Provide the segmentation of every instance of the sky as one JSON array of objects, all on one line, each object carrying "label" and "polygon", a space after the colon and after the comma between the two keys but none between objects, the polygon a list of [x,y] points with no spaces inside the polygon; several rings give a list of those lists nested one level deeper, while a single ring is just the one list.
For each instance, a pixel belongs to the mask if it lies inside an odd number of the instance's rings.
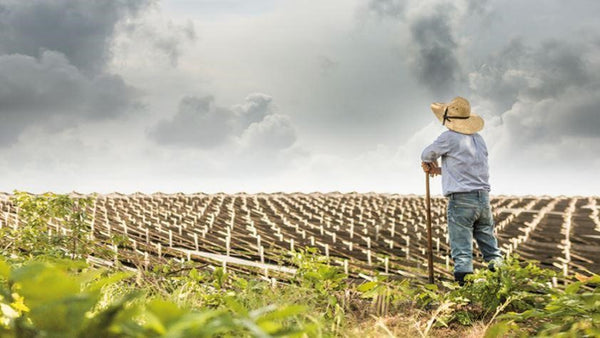
[{"label": "sky", "polygon": [[[424,174],[420,167],[420,152],[445,130],[430,111],[431,102],[448,102],[458,95],[470,100],[472,111],[485,119],[484,136],[489,152],[491,194],[499,195],[598,195],[600,184],[600,31],[600,1],[400,0],[161,0],[0,0],[0,191],[129,193],[306,192],[370,192],[400,194],[425,194]],[[432,178],[432,194],[441,194],[441,178]]]}]

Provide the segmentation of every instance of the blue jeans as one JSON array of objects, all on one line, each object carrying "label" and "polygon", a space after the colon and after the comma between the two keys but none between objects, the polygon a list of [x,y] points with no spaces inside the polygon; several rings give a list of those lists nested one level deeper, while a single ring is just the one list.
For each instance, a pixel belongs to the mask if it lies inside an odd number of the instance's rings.
[{"label": "blue jeans", "polygon": [[487,191],[481,190],[477,191],[464,193],[456,193],[449,195],[447,214],[449,237],[451,249],[451,255],[454,262],[454,271],[455,275],[473,272],[473,236],[486,262],[502,262],[502,256],[497,244],[497,240],[494,234],[494,222],[490,204],[489,195]]}]

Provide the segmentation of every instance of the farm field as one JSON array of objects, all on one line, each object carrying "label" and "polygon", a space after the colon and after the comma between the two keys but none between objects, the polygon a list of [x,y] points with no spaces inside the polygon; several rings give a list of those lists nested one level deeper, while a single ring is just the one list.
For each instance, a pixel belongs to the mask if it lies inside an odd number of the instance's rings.
[{"label": "farm field", "polygon": [[423,197],[379,194],[338,193],[284,194],[160,194],[58,195],[50,193],[35,195],[17,192],[0,195],[0,336],[79,336],[126,337],[219,336],[230,337],[387,337],[410,336],[479,337],[555,335],[559,333],[594,336],[600,334],[598,307],[600,277],[598,273],[599,221],[596,197],[531,197],[496,196],[491,200],[500,244],[507,258],[494,273],[479,262],[479,268],[463,288],[452,282],[445,216],[446,198],[433,198],[433,242],[436,284],[427,284],[426,271],[425,201]]},{"label": "farm field", "polygon": [[[91,235],[96,243],[104,243],[126,267],[146,266],[169,260],[203,262],[227,269],[261,275],[268,278],[285,279],[296,270],[293,266],[286,266],[281,260],[283,252],[312,246],[351,276],[377,272],[400,278],[426,280],[426,218],[424,197],[381,194],[337,193],[241,194],[139,194],[125,195],[119,194],[95,195],[89,211]],[[600,197],[527,197],[495,196],[491,201],[500,245],[504,254],[518,253],[523,259],[539,261],[541,267],[553,269],[565,276],[575,274],[590,275],[600,270],[600,221],[598,213]],[[451,280],[451,264],[445,218],[446,198],[432,198],[433,245],[436,278]],[[0,221],[3,227],[19,227],[19,211],[10,200],[10,194],[1,194],[0,199]],[[109,266],[114,262],[91,258],[92,263]],[[56,223],[49,231],[67,232]],[[122,239],[117,246],[112,240],[116,235]],[[481,258],[475,266],[481,267]]]}]

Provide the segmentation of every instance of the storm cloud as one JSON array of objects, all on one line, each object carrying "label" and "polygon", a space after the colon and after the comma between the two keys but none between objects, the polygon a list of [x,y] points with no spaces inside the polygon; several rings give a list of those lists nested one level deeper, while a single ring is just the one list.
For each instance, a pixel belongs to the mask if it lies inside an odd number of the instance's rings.
[{"label": "storm cloud", "polygon": [[428,88],[430,92],[438,97],[448,95],[462,78],[462,66],[458,59],[457,52],[460,47],[457,41],[457,17],[462,17],[471,12],[483,12],[486,4],[477,4],[471,1],[467,3],[446,1],[435,1],[425,2],[402,0],[369,0],[368,5],[368,14],[374,13],[378,18],[393,20],[409,33],[409,39],[402,44],[408,64],[418,82]]},{"label": "storm cloud", "polygon": [[558,168],[576,168],[589,167],[600,155],[600,150],[597,146],[600,141],[600,98],[598,94],[600,87],[600,64],[595,56],[599,52],[598,47],[588,41],[560,41],[552,39],[542,42],[536,46],[527,46],[521,40],[512,41],[478,70],[469,74],[470,84],[475,100],[479,102],[482,109],[492,112],[488,116],[490,121],[489,132],[496,163],[519,161],[524,167],[551,166]]},{"label": "storm cloud", "polygon": [[116,23],[130,15],[134,15],[147,6],[150,1],[144,0],[117,0],[113,1],[63,0],[35,1],[3,0],[0,3],[0,21],[2,25],[0,32],[0,54],[21,54],[37,57],[44,50],[50,50],[62,53],[74,66],[83,71],[91,73],[96,73],[102,70],[110,55],[110,45]]},{"label": "storm cloud", "polygon": [[459,78],[461,70],[461,66],[457,59],[456,54],[457,45],[451,25],[450,25],[453,7],[446,5],[438,5],[433,13],[417,17],[410,25],[410,30],[412,39],[416,52],[412,57],[412,65],[419,81],[428,87],[432,92],[438,96],[446,95],[452,90],[454,85]]},{"label": "storm cloud", "polygon": [[139,100],[141,92],[126,83],[120,75],[107,72],[104,67],[111,56],[110,46],[117,23],[124,18],[135,15],[148,5],[148,1],[136,0],[104,1],[77,1],[63,0],[41,1],[21,1],[1,0],[0,5],[0,101],[0,111],[2,122],[0,126],[0,145],[4,146],[14,144],[23,130],[30,126],[40,126],[50,131],[59,131],[85,121],[95,121],[118,117],[141,106]]},{"label": "storm cloud", "polygon": [[91,78],[83,74],[74,66],[70,64],[64,55],[57,52],[46,51],[38,58],[18,54],[0,55],[0,125],[0,145],[6,145],[14,143],[23,129],[30,125],[44,125],[47,130],[60,130],[86,120],[99,120],[116,117],[140,105],[136,100],[139,95],[138,91],[127,85],[120,76],[111,74],[100,74]]},{"label": "storm cloud", "polygon": [[593,51],[583,43],[548,40],[543,42],[537,46],[527,46],[520,38],[512,41],[499,52],[492,56],[478,69],[469,74],[470,86],[475,95],[486,98],[495,104],[494,108],[500,112],[504,112],[519,100],[527,100],[536,101],[559,96],[569,89],[578,88],[583,89],[598,82],[598,66],[593,64],[588,61],[592,55]]}]

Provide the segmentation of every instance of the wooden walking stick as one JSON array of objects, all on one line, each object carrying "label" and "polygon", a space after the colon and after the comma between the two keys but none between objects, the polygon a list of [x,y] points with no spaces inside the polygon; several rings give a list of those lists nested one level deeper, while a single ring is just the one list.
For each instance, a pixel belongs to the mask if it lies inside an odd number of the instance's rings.
[{"label": "wooden walking stick", "polygon": [[425,172],[426,180],[426,197],[427,219],[427,233],[428,255],[428,263],[429,281],[430,285],[434,283],[434,274],[433,261],[432,238],[431,216],[431,212],[430,189],[429,178],[430,172]]}]

